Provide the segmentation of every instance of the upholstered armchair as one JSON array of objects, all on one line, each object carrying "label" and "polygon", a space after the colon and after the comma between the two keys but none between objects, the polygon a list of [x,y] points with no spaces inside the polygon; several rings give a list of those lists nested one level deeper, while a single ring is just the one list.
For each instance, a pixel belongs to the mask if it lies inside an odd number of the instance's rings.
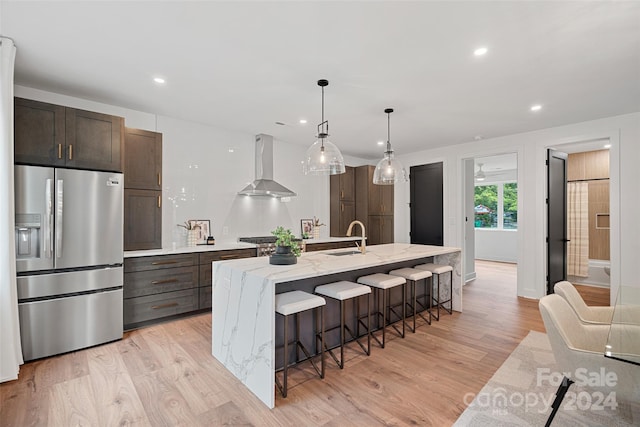
[{"label": "upholstered armchair", "polygon": [[[607,372],[615,372],[617,377],[616,385],[612,387],[603,386],[593,387],[594,391],[601,391],[606,395],[611,391],[615,392],[617,402],[640,402],[640,367],[633,364],[605,357],[604,353],[609,332],[610,325],[582,322],[577,313],[564,298],[559,295],[554,294],[543,297],[539,302],[539,307],[553,352],[560,371],[574,378],[578,368],[584,369],[589,373],[600,373],[602,368]],[[563,396],[574,381],[563,381],[557,393],[556,402],[552,405],[554,409],[547,423],[548,426],[559,407]],[[636,329],[633,335],[637,334],[638,351],[640,351],[640,329]]]},{"label": "upholstered armchair", "polygon": [[606,307],[588,306],[583,299],[575,287],[569,281],[562,281],[554,284],[554,292],[564,298],[574,310],[579,318],[583,323],[600,324],[610,325],[613,314],[613,307]]}]

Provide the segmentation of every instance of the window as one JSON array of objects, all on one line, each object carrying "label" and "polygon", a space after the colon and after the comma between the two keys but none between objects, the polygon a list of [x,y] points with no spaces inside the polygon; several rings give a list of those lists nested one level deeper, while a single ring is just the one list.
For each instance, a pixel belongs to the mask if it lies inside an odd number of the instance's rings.
[{"label": "window", "polygon": [[476,228],[497,229],[517,229],[517,182],[486,185],[475,185],[475,213],[474,224]]}]

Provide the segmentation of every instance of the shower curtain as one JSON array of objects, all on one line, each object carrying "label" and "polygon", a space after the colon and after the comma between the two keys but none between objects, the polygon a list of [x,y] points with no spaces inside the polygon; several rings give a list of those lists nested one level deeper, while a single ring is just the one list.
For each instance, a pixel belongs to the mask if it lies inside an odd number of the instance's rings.
[{"label": "shower curtain", "polygon": [[568,238],[570,241],[567,247],[567,274],[580,277],[588,277],[589,237],[588,198],[588,183],[584,182],[569,182],[567,190],[568,196],[567,204]]}]

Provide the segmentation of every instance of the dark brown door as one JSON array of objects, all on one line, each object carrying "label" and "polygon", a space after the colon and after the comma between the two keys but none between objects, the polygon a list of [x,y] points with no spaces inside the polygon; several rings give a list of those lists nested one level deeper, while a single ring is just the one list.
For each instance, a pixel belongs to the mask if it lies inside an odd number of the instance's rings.
[{"label": "dark brown door", "polygon": [[18,98],[14,98],[14,150],[16,163],[52,166],[65,165],[66,144],[65,139],[65,107],[46,103]]},{"label": "dark brown door", "polygon": [[443,246],[443,162],[410,167],[410,218],[411,228],[410,233],[411,243]]},{"label": "dark brown door", "polygon": [[111,171],[122,171],[122,146],[124,123],[122,118],[109,115],[70,108],[66,108],[66,165],[70,167]]},{"label": "dark brown door", "polygon": [[124,235],[124,250],[137,250],[156,249],[162,247],[161,236],[162,224],[161,191],[130,189],[125,189],[124,194],[124,222],[125,226]]},{"label": "dark brown door", "polygon": [[125,154],[124,159],[125,188],[139,189],[158,190],[162,190],[162,134],[138,129],[125,128]]},{"label": "dark brown door", "polygon": [[566,193],[567,181],[567,154],[553,150],[548,150],[547,157],[547,259],[547,294],[554,293],[553,286],[560,281],[566,280],[567,274],[566,262],[567,256],[567,207]]},{"label": "dark brown door", "polygon": [[339,236],[345,236],[348,228],[352,221],[355,220],[355,202],[351,201],[340,201],[341,209],[339,225],[339,229],[336,235]]}]

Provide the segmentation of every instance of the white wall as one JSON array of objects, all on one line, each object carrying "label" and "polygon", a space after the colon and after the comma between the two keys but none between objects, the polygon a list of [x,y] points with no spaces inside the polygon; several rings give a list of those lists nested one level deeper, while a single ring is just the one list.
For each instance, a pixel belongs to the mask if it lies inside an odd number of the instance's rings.
[{"label": "white wall", "polygon": [[517,263],[517,231],[513,230],[485,229],[481,229],[475,228],[475,259],[505,262]]},{"label": "white wall", "polygon": [[[518,187],[519,192],[518,239],[518,295],[535,298],[541,297],[545,292],[546,262],[546,209],[545,205],[546,185],[546,148],[567,143],[602,138],[608,138],[612,144],[610,151],[611,171],[611,234],[612,238],[611,257],[611,297],[613,302],[620,283],[639,287],[640,266],[637,260],[640,253],[640,223],[637,218],[640,207],[638,188],[640,175],[640,112],[525,133],[401,155],[400,159],[406,167],[444,161],[444,189],[445,245],[461,247],[463,243],[462,176],[462,159],[513,152],[518,152]],[[395,233],[397,241],[409,241],[409,183],[396,187]]]},{"label": "white wall", "polygon": [[[306,151],[306,146],[290,144],[278,140],[274,141],[274,179],[298,194],[288,202],[282,202],[277,199],[240,196],[235,194],[254,179],[254,153],[255,135],[219,129],[201,124],[174,118],[166,117],[20,86],[15,86],[15,96],[125,117],[125,126],[161,132],[163,137],[163,248],[186,245],[184,230],[176,225],[190,219],[211,219],[211,231],[217,241],[234,241],[240,236],[268,235],[278,224],[291,228],[295,234],[300,234],[300,219],[318,217],[328,226],[322,228],[321,237],[329,236],[329,177],[304,175],[301,162]],[[367,164],[365,160],[347,157],[347,163],[351,165]]]}]

